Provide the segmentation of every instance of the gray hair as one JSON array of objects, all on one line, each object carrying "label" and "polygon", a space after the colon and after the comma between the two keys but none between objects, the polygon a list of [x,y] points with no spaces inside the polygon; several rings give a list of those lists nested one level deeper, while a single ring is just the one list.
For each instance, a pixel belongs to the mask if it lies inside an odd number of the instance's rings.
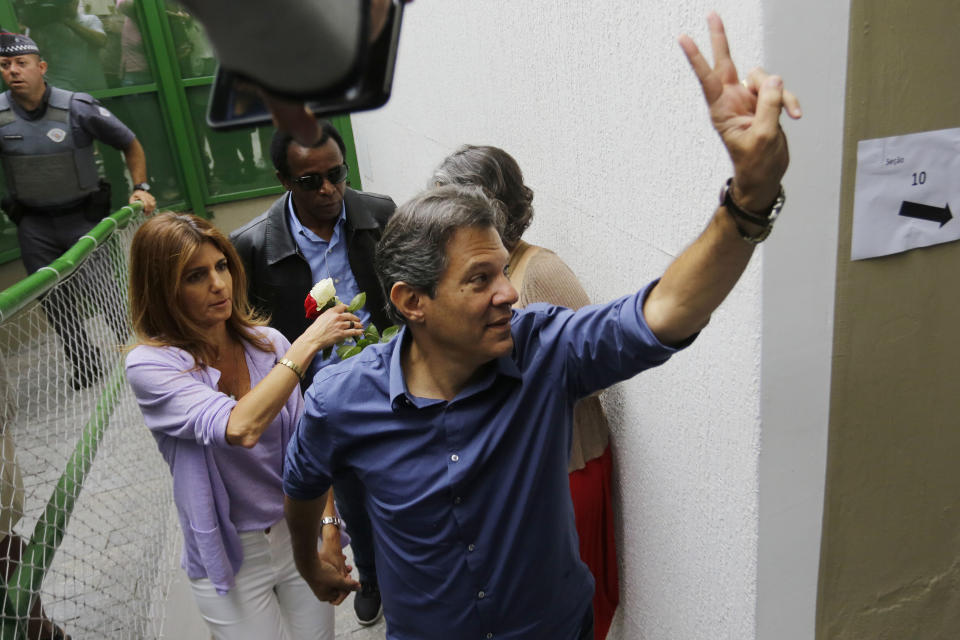
[{"label": "gray hair", "polygon": [[481,188],[456,185],[447,185],[426,190],[400,206],[391,217],[377,246],[375,261],[375,268],[386,303],[386,311],[393,321],[399,324],[406,324],[406,319],[390,300],[390,291],[395,283],[403,282],[433,298],[440,280],[448,265],[447,244],[458,229],[491,227],[500,231],[505,216],[503,204],[486,193]]},{"label": "gray hair", "polygon": [[482,186],[506,206],[506,221],[501,234],[504,246],[511,251],[519,242],[522,235],[532,222],[533,210],[531,205],[534,195],[532,190],[524,184],[522,172],[516,160],[505,151],[497,147],[485,146],[464,145],[446,158],[434,172],[433,181],[435,185],[455,184]]}]

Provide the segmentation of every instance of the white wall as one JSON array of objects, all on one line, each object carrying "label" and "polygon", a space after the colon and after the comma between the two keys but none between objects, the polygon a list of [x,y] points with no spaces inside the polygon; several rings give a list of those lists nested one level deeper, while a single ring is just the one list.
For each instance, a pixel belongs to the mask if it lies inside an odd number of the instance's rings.
[{"label": "white wall", "polygon": [[767,65],[781,72],[802,100],[804,118],[796,123],[784,123],[790,139],[792,163],[784,184],[788,195],[787,210],[766,247],[763,273],[762,450],[760,461],[760,511],[758,571],[757,639],[808,640],[814,636],[827,443],[842,155],[849,2],[817,2],[815,7],[792,0],[772,0],[766,3],[764,37]]},{"label": "white wall", "polygon": [[[403,201],[424,186],[434,166],[461,143],[495,144],[515,155],[535,193],[536,218],[525,239],[554,249],[577,273],[594,300],[606,300],[638,288],[658,274],[706,224],[731,167],[709,121],[699,87],[676,41],[677,34],[689,32],[709,55],[705,16],[713,8],[725,18],[735,60],[743,71],[763,62],[764,33],[761,0],[639,2],[635,0],[573,1],[418,0],[407,7],[393,98],[385,109],[352,117],[364,188]],[[737,288],[693,347],[660,369],[645,374],[608,392],[605,401],[613,424],[620,520],[621,606],[610,638],[754,638],[757,600],[761,404],[761,276],[765,258],[761,250]]]}]

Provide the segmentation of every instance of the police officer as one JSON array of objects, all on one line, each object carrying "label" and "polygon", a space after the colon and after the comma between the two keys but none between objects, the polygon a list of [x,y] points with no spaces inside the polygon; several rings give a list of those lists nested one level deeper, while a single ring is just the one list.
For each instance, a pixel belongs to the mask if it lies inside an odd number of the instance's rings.
[{"label": "police officer", "polygon": [[[32,273],[56,259],[111,210],[109,184],[99,179],[94,154],[94,141],[98,140],[121,150],[135,185],[129,202],[142,201],[145,213],[153,212],[156,203],[146,179],[146,161],[143,149],[131,130],[88,94],[70,92],[47,85],[44,76],[47,66],[33,40],[21,34],[0,33],[0,75],[8,89],[0,95],[0,153],[7,186],[2,208],[18,226],[18,237],[22,260],[28,273]],[[45,308],[64,345],[73,368],[73,388],[78,389],[91,385],[100,375],[99,353],[90,343],[77,317],[81,315],[73,300],[59,300],[55,306],[71,305],[54,313],[49,299]],[[108,320],[122,343],[127,336],[126,324],[115,312]]]}]

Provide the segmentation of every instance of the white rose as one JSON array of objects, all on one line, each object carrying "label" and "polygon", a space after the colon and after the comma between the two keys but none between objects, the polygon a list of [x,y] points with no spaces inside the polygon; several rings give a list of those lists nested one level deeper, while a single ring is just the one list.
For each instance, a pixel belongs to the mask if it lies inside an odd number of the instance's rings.
[{"label": "white rose", "polygon": [[323,308],[325,304],[336,296],[336,290],[332,278],[326,278],[316,283],[310,291],[311,296],[317,304],[318,308]]}]

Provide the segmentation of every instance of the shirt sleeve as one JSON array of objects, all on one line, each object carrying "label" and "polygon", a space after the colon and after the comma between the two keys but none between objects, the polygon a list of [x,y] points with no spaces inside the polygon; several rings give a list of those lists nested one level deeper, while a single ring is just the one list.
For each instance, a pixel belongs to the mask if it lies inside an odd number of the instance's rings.
[{"label": "shirt sleeve", "polygon": [[605,304],[586,306],[576,311],[560,307],[541,304],[530,305],[525,311],[518,312],[519,329],[524,338],[520,356],[530,362],[534,368],[542,368],[545,375],[556,375],[556,371],[562,371],[570,394],[576,398],[582,398],[665,362],[675,353],[690,344],[696,336],[676,348],[662,344],[648,326],[643,315],[642,306],[649,292],[658,281],[654,281],[636,293]]},{"label": "shirt sleeve", "polygon": [[178,350],[168,348],[138,347],[128,354],[126,362],[126,375],[136,397],[146,424],[153,432],[176,438],[195,440],[198,444],[223,447],[230,446],[225,439],[227,423],[233,409],[237,402],[196,377],[192,370],[193,360]]},{"label": "shirt sleeve", "polygon": [[135,133],[105,107],[100,104],[97,100],[86,94],[75,94],[71,107],[72,114],[76,119],[76,125],[89,136],[122,151],[128,147],[135,138]]},{"label": "shirt sleeve", "polygon": [[332,454],[334,447],[332,430],[325,425],[327,417],[323,404],[323,393],[319,391],[317,384],[312,384],[304,400],[304,412],[288,445],[285,458],[283,478],[283,490],[286,495],[296,500],[313,500],[325,494],[332,484]]}]

